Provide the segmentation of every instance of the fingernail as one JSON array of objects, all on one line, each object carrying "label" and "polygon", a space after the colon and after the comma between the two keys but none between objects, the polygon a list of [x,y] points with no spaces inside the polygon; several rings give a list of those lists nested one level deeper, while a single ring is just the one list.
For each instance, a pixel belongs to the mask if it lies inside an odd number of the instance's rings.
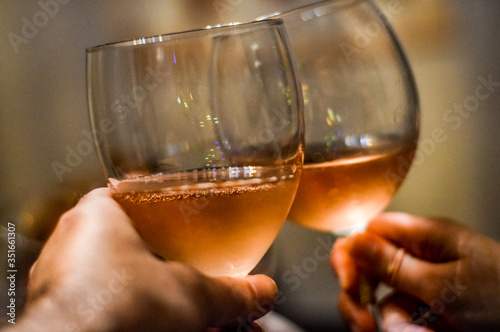
[{"label": "fingernail", "polygon": [[276,284],[271,278],[260,275],[255,275],[251,276],[247,276],[246,279],[250,284],[254,290],[256,297],[256,301],[258,304],[258,306],[266,312],[271,310],[278,296],[278,289]]}]

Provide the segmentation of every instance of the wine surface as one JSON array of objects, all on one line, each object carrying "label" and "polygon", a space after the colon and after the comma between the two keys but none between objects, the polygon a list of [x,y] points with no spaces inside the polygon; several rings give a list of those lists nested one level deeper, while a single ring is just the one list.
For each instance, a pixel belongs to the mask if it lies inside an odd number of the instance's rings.
[{"label": "wine surface", "polygon": [[[298,173],[282,168],[243,167],[217,171],[217,178],[206,172],[193,172],[176,175],[168,175],[169,180],[159,177],[120,181],[114,180],[109,181],[115,198],[129,214],[141,236],[154,252],[167,260],[175,260],[185,262],[210,275],[244,276],[253,269],[271,245],[283,224],[291,206],[298,184]],[[191,184],[171,186],[172,178],[189,177]]]},{"label": "wine surface", "polygon": [[308,227],[327,231],[340,232],[364,224],[383,210],[388,204],[406,176],[413,157],[415,148],[411,147],[392,152],[348,158],[317,164],[306,164],[303,170],[297,194],[288,218],[293,221]]}]

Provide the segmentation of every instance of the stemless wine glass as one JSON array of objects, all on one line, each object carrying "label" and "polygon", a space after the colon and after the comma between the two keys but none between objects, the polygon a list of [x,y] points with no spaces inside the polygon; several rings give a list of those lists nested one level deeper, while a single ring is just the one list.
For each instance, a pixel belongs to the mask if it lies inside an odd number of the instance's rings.
[{"label": "stemless wine glass", "polygon": [[87,50],[89,108],[96,147],[113,196],[131,217],[136,228],[153,252],[165,259],[185,262],[210,275],[244,276],[255,266],[274,240],[287,216],[297,189],[303,158],[303,132],[302,95],[297,83],[293,62],[281,20],[268,20],[214,27],[99,46]]},{"label": "stemless wine glass", "polygon": [[389,25],[379,10],[370,1],[356,0],[330,0],[307,6],[275,16],[283,19],[295,54],[304,96],[305,112],[305,154],[304,169],[297,194],[289,216],[290,220],[312,228],[334,232],[338,235],[346,235],[354,231],[362,231],[368,221],[382,211],[388,204],[407,174],[415,152],[419,131],[419,116],[418,97],[411,70],[400,45]]}]

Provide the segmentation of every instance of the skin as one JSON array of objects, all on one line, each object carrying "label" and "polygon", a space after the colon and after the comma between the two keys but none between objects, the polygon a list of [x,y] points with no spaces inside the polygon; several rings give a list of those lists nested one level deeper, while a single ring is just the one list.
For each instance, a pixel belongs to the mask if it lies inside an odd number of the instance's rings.
[{"label": "skin", "polygon": [[[377,303],[378,318],[384,331],[490,331],[500,327],[500,244],[489,238],[450,220],[435,218],[426,218],[400,213],[385,213],[370,222],[366,231],[337,241],[331,254],[331,263],[339,277],[342,289],[339,301],[342,315],[355,331],[374,331],[376,324],[367,306],[359,303],[359,287],[361,278],[367,278],[374,287],[381,282],[390,286],[392,290],[388,295]],[[393,276],[390,276],[387,271],[400,248],[405,248],[405,253]]]},{"label": "skin", "polygon": [[129,218],[117,203],[112,199],[108,190],[103,188],[92,191],[87,195],[72,209],[63,215],[31,271],[28,288],[28,302],[24,315],[5,331],[177,331],[217,331],[248,322],[246,331],[260,329],[251,322],[268,312],[277,296],[276,284],[269,278],[262,275],[240,278],[207,276],[182,263],[161,260],[150,252],[134,229]]}]

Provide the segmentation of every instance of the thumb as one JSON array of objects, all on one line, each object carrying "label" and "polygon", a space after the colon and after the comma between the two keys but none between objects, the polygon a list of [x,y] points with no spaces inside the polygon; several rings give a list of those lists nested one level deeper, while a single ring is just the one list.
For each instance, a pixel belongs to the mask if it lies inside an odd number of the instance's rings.
[{"label": "thumb", "polygon": [[243,325],[249,328],[252,326],[250,323],[263,316],[273,308],[278,295],[277,287],[274,281],[269,277],[262,275],[252,275],[244,278],[224,277],[214,277],[208,290],[207,299],[210,299],[208,305],[204,308],[207,320],[209,321],[209,326],[216,327],[226,327],[239,325]]},{"label": "thumb", "polygon": [[377,235],[366,232],[351,236],[347,240],[348,251],[353,260],[360,268],[362,272],[376,279],[381,281],[398,290],[413,296],[427,303],[440,296],[447,280],[453,280],[454,272],[456,269],[456,261],[438,263],[434,263],[419,259],[406,251],[401,247],[397,247],[392,243]]}]

